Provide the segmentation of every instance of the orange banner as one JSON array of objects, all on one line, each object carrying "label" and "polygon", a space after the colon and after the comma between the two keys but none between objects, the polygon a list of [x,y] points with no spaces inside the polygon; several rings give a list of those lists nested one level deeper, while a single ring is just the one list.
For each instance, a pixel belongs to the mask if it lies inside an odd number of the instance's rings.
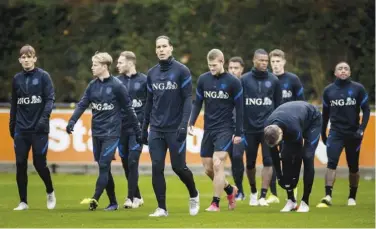
[{"label": "orange banner", "polygon": [[[50,125],[48,160],[50,162],[59,162],[80,163],[93,162],[91,131],[90,125],[91,123],[91,112],[85,112],[75,126],[73,135],[69,135],[65,132],[65,128],[73,110],[54,110],[51,116]],[[372,114],[369,121],[364,137],[360,154],[360,167],[375,167],[375,114]],[[0,161],[3,162],[7,161],[12,162],[16,161],[13,146],[13,141],[9,135],[8,127],[9,121],[9,110],[4,109],[0,111],[0,125],[3,130],[0,134],[0,138],[2,142],[0,146]],[[201,141],[203,134],[203,115],[201,114],[198,119],[195,130],[196,136],[187,136],[187,163],[201,165],[200,153],[199,155]],[[315,165],[319,167],[324,167],[327,161],[326,149],[321,141],[316,151]],[[144,146],[140,161],[141,165],[150,163],[150,157],[148,151],[148,147]],[[338,166],[346,166],[345,154],[343,152]],[[262,164],[261,152],[260,151],[257,160],[258,165]],[[169,163],[169,156],[166,156],[166,163]],[[120,162],[120,159],[117,153],[116,160]],[[33,157],[29,156],[29,160]]]}]

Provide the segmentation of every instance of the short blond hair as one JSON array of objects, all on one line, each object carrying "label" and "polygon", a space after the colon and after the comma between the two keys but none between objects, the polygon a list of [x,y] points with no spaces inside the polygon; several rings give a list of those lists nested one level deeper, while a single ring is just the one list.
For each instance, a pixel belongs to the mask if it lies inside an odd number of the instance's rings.
[{"label": "short blond hair", "polygon": [[27,44],[25,45],[21,48],[19,54],[20,52],[20,56],[24,55],[34,57],[32,56],[36,56],[36,54],[35,50],[31,45]]},{"label": "short blond hair", "polygon": [[274,49],[274,50],[270,52],[269,56],[270,58],[273,57],[279,57],[283,59],[285,59],[285,54],[282,50],[278,49]]},{"label": "short blond hair", "polygon": [[209,51],[207,55],[207,59],[210,61],[212,61],[218,58],[224,62],[224,55],[221,50],[217,49],[213,49]]},{"label": "short blond hair", "polygon": [[125,60],[131,61],[135,66],[136,64],[136,56],[133,52],[129,51],[124,51],[119,55],[124,57],[127,59]]},{"label": "short blond hair", "polygon": [[113,61],[112,57],[106,52],[96,52],[94,56],[92,57],[92,61],[98,61],[99,63],[104,64],[108,66],[108,68],[110,67]]}]

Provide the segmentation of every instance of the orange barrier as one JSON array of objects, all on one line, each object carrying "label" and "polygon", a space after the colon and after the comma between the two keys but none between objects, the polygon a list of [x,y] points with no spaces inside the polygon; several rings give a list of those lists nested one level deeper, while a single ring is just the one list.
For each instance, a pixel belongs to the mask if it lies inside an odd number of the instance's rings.
[{"label": "orange barrier", "polygon": [[[93,162],[91,131],[90,127],[91,123],[91,112],[85,112],[81,118],[77,123],[73,135],[68,135],[64,130],[73,111],[54,110],[51,116],[50,124],[49,145],[48,158],[49,162],[61,162],[80,163]],[[375,114],[371,114],[368,126],[364,135],[360,156],[360,167],[375,167]],[[9,110],[4,109],[0,111],[0,125],[3,130],[0,134],[1,143],[0,148],[0,162],[15,162],[15,156],[13,146],[13,141],[9,135],[8,127],[9,119]],[[196,135],[187,137],[187,163],[201,165],[200,153],[200,145],[203,133],[203,116],[200,115],[197,122],[195,131]],[[326,153],[326,149],[321,141],[316,152],[316,156],[315,163],[317,167],[324,167],[327,161]],[[148,151],[148,147],[144,146],[140,161],[141,165],[150,163],[150,157]],[[346,166],[345,154],[342,153],[339,164],[341,166]],[[258,165],[262,164],[260,151],[257,160]],[[116,161],[120,161],[118,154],[116,154]],[[169,156],[167,156],[166,163],[169,163]],[[28,159],[31,160],[31,155]]]}]

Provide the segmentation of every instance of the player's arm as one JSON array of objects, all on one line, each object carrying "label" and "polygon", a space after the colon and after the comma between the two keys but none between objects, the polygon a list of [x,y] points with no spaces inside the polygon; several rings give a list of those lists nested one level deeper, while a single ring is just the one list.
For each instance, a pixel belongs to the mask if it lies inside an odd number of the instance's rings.
[{"label": "player's arm", "polygon": [[14,135],[14,134],[16,122],[17,104],[17,94],[16,89],[15,76],[12,81],[12,87],[11,104],[10,111],[9,128],[10,134],[13,139]]},{"label": "player's arm", "polygon": [[304,95],[304,89],[302,84],[299,78],[297,77],[296,76],[295,83],[293,85],[293,92],[294,90],[296,100],[300,100],[304,101],[305,100]]},{"label": "player's arm", "polygon": [[324,144],[326,145],[327,137],[326,131],[329,120],[330,106],[330,102],[327,96],[327,92],[328,91],[324,90],[322,101],[322,107],[323,105],[322,112],[322,122],[321,137]]},{"label": "player's arm", "polygon": [[364,87],[362,87],[360,93],[359,99],[361,108],[363,113],[362,120],[361,124],[358,131],[357,130],[357,134],[362,136],[364,131],[366,128],[369,120],[370,114],[370,109],[368,101],[368,95]]},{"label": "player's arm", "polygon": [[70,119],[66,128],[67,133],[70,134],[73,130],[75,124],[87,108],[89,107],[90,103],[90,92],[91,82],[86,89],[83,96],[77,104],[75,109]]},{"label": "player's arm", "polygon": [[141,101],[142,105],[142,107],[137,115],[138,115],[138,119],[141,125],[142,123],[144,118],[145,110],[145,106],[147,98],[147,83],[146,78],[142,81],[140,89],[140,95],[139,100]]},{"label": "player's arm", "polygon": [[150,117],[153,104],[153,93],[150,76],[148,73],[147,78],[147,85],[146,83],[147,89],[147,93],[146,102],[144,110],[144,118],[142,126],[142,131],[147,133],[147,131],[150,121]]},{"label": "player's arm", "polygon": [[182,128],[186,128],[188,123],[192,108],[192,79],[191,74],[188,68],[185,67],[181,76],[181,95],[183,99],[183,109],[182,120],[180,126]]},{"label": "player's arm", "polygon": [[276,109],[280,104],[281,106],[282,100],[282,91],[279,80],[277,79],[276,78],[275,85],[273,99],[274,105],[274,109]]},{"label": "player's arm", "polygon": [[48,124],[49,120],[53,107],[53,106],[55,99],[55,95],[53,83],[49,74],[47,73],[45,73],[42,79],[44,84],[42,96],[43,97],[43,101],[45,101],[45,105],[38,124],[39,125],[42,127]]},{"label": "player's arm", "polygon": [[126,118],[131,122],[133,130],[135,131],[137,137],[141,138],[141,131],[138,119],[133,107],[132,106],[132,102],[129,95],[127,88],[121,83],[120,82],[116,85],[115,89],[115,93],[118,103],[119,101],[120,106],[123,110]]},{"label": "player's arm", "polygon": [[203,86],[202,77],[200,76],[198,80],[197,86],[196,89],[196,98],[194,102],[190,117],[189,124],[190,127],[194,126],[199,114],[201,110],[204,98],[203,95]]},{"label": "player's arm", "polygon": [[234,85],[235,86],[234,90],[235,94],[234,92],[235,113],[235,120],[236,124],[235,132],[235,136],[240,137],[242,136],[243,132],[243,89],[242,84],[239,79],[235,79],[234,82],[235,82]]}]

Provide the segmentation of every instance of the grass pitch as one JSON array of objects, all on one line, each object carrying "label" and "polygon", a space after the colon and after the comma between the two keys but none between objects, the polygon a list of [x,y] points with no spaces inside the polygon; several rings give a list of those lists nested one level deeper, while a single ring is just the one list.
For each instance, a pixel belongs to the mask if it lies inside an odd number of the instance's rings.
[{"label": "grass pitch", "polygon": [[[53,210],[47,210],[45,190],[43,183],[37,175],[33,174],[29,175],[28,198],[30,210],[18,212],[12,210],[18,203],[18,193],[15,180],[15,174],[0,174],[0,227],[43,227],[47,228],[64,227],[129,227],[156,228],[187,227],[192,228],[213,227],[230,228],[241,227],[245,228],[254,227],[304,228],[308,227],[315,228],[323,227],[328,228],[332,227],[343,228],[358,227],[375,227],[375,180],[361,180],[357,197],[357,207],[347,207],[348,185],[348,179],[337,179],[333,192],[333,206],[325,209],[319,209],[315,207],[324,194],[324,180],[320,178],[315,179],[313,190],[310,200],[311,211],[307,213],[292,212],[288,213],[279,213],[285,203],[285,194],[282,189],[278,190],[281,203],[272,205],[268,207],[250,207],[248,203],[249,188],[245,178],[244,183],[247,199],[238,203],[238,207],[233,211],[227,211],[227,201],[224,195],[221,199],[221,212],[215,213],[203,211],[209,206],[212,196],[212,186],[208,178],[204,176],[196,176],[195,180],[201,196],[201,206],[200,213],[193,217],[188,214],[188,193],[185,187],[176,176],[167,176],[167,206],[170,215],[166,218],[151,218],[147,215],[154,211],[157,205],[153,191],[150,176],[140,176],[140,189],[145,202],[144,206],[138,209],[126,209],[122,208],[115,212],[106,212],[102,209],[108,205],[108,199],[105,193],[101,198],[99,208],[93,212],[87,210],[88,206],[78,204],[85,197],[91,197],[93,192],[96,179],[95,175],[52,175],[57,199],[57,207]],[[115,176],[116,192],[119,203],[122,207],[126,193],[126,184],[124,176]],[[302,194],[302,187],[300,183],[299,194]],[[233,178],[227,177],[231,182]],[[260,180],[257,186],[260,187]]]}]

